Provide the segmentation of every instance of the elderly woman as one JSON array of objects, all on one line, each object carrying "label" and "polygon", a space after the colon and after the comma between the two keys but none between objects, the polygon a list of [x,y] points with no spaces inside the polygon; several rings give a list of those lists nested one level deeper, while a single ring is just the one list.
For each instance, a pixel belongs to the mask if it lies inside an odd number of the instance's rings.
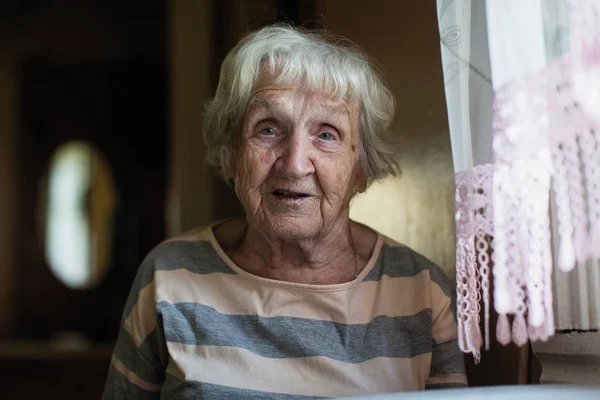
[{"label": "elderly woman", "polygon": [[422,256],[349,218],[349,202],[373,181],[398,172],[394,147],[384,138],[394,114],[394,99],[365,54],[347,41],[283,26],[270,26],[246,37],[225,57],[216,94],[206,109],[205,132],[209,158],[233,186],[247,216],[243,219],[222,221],[160,244],[147,257],[140,268],[124,312],[123,324],[113,356],[104,398],[249,399],[271,399],[339,397],[465,385],[466,381],[451,306],[451,292],[442,271]]}]

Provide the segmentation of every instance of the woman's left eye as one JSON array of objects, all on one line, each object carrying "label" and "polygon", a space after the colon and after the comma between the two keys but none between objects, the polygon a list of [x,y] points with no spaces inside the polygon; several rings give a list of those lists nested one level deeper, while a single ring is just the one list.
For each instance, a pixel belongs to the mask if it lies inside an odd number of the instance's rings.
[{"label": "woman's left eye", "polygon": [[270,127],[267,127],[260,129],[259,132],[261,135],[269,136],[272,136],[276,134],[276,132],[274,128]]},{"label": "woman's left eye", "polygon": [[333,133],[329,132],[323,132],[318,135],[319,140],[320,139],[326,141],[330,141],[335,140],[335,137]]}]

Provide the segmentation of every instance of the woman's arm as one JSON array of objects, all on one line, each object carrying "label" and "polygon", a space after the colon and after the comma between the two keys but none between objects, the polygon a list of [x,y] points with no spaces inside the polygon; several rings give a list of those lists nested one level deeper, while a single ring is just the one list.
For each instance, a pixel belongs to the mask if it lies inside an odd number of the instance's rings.
[{"label": "woman's arm", "polygon": [[113,354],[102,399],[158,399],[165,374],[167,354],[162,324],[156,308],[156,295],[154,277],[154,261],[153,252],[144,260],[137,274],[124,310],[121,328]]},{"label": "woman's arm", "polygon": [[453,292],[442,269],[435,267],[430,270],[431,276],[430,284],[432,307],[432,358],[429,377],[426,382],[426,389],[435,389],[467,386],[463,355],[459,349],[457,339],[457,326],[452,304],[452,298]]}]

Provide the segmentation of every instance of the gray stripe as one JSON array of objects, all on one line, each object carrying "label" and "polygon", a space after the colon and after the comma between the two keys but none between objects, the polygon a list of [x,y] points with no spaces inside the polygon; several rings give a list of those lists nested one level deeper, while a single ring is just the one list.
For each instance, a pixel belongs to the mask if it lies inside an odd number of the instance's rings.
[{"label": "gray stripe", "polygon": [[402,317],[377,316],[370,324],[344,324],[310,319],[286,317],[262,317],[251,315],[226,315],[219,313],[212,308],[198,303],[183,303],[173,304],[161,301],[157,306],[164,322],[166,340],[170,342],[198,345],[241,347],[263,357],[276,358],[285,358],[323,356],[344,362],[359,363],[378,357],[392,357],[411,358],[418,355],[430,352],[432,347],[431,328],[431,309],[426,309],[412,316]]},{"label": "gray stripe", "polygon": [[233,270],[228,267],[208,241],[198,241],[194,242],[182,241],[168,241],[158,245],[146,256],[138,270],[127,301],[124,310],[123,319],[126,319],[137,302],[139,292],[145,287],[153,281],[155,271],[165,271],[179,269],[185,269],[194,273],[201,274],[219,273],[236,274]]},{"label": "gray stripe", "polygon": [[114,351],[115,356],[124,363],[126,367],[132,371],[142,379],[150,383],[159,384],[164,380],[164,371],[166,367],[167,358],[167,350],[164,342],[158,338],[159,334],[157,329],[153,330],[144,341],[138,349],[131,335],[126,330],[121,329]]},{"label": "gray stripe", "polygon": [[235,274],[220,257],[209,241],[198,241],[194,242],[182,241],[170,241],[162,244],[156,250],[157,256],[154,257],[155,270],[170,270],[183,268],[193,273],[202,274],[218,273]]},{"label": "gray stripe", "polygon": [[431,363],[430,376],[435,376],[449,374],[465,374],[465,369],[463,356],[459,349],[457,339],[439,344],[433,344],[432,351],[432,359]]},{"label": "gray stripe", "polygon": [[102,398],[102,400],[128,399],[145,400],[156,400],[160,397],[160,392],[151,392],[144,390],[132,383],[122,374],[111,366],[108,375]]},{"label": "gray stripe", "polygon": [[363,280],[366,281],[379,281],[384,274],[390,277],[413,277],[426,270],[430,271],[430,279],[440,286],[440,287],[447,296],[452,297],[452,291],[448,283],[448,279],[444,272],[435,264],[420,254],[405,246],[392,246],[384,244],[381,249],[379,258],[376,264]]},{"label": "gray stripe", "polygon": [[[162,397],[174,400],[202,399],[207,400],[213,399],[222,400],[246,400],[250,399],[273,400],[294,400],[323,399],[324,397],[303,396],[277,393],[259,391],[246,389],[242,389],[197,381],[182,381],[168,374],[162,392]],[[306,385],[310,385],[309,381]]]}]

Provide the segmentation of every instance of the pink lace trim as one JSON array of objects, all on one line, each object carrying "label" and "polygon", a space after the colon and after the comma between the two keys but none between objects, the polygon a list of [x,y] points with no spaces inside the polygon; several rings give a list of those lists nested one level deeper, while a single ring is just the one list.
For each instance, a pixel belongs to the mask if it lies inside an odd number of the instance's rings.
[{"label": "pink lace trim", "polygon": [[[455,174],[455,181],[456,188],[455,195],[456,249],[457,271],[457,304],[458,338],[459,346],[463,352],[472,353],[477,363],[480,358],[480,349],[484,341],[485,348],[489,350],[489,284],[492,250],[491,242],[493,233],[492,224],[492,203],[491,199],[492,179],[492,164],[486,164]],[[482,302],[484,306],[485,342],[482,337],[480,326],[480,306]]]}]

